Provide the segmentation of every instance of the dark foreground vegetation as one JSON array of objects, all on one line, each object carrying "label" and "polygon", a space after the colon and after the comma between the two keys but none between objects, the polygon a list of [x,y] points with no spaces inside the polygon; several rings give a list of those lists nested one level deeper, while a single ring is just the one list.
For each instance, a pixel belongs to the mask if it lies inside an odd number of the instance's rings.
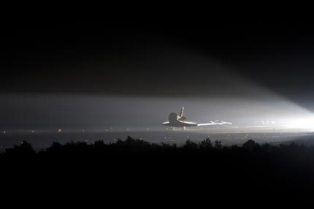
[{"label": "dark foreground vegetation", "polygon": [[15,177],[14,182],[33,185],[39,182],[46,186],[54,187],[63,181],[62,185],[71,185],[70,188],[80,188],[84,184],[96,186],[103,191],[131,193],[138,189],[143,193],[160,188],[163,194],[171,194],[179,191],[187,195],[204,190],[203,194],[216,193],[223,195],[255,194],[284,193],[304,193],[314,191],[314,147],[290,144],[275,146],[267,144],[260,145],[251,140],[240,146],[224,146],[218,141],[212,142],[209,138],[197,144],[188,140],[183,146],[164,144],[153,144],[130,137],[124,141],[120,140],[114,143],[107,144],[102,141],[98,141],[92,144],[87,144],[83,142],[75,142],[62,145],[57,142],[45,150],[35,152],[30,144],[26,142],[6,150],[0,157],[0,162],[2,170],[1,174],[11,178]]}]

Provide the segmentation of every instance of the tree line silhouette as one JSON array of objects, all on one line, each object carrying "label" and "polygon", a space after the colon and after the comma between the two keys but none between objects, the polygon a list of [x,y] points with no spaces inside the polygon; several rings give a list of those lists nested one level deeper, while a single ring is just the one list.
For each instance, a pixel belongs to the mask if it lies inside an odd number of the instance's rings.
[{"label": "tree line silhouette", "polygon": [[211,191],[216,191],[220,189],[236,190],[240,188],[249,191],[296,192],[309,192],[314,188],[314,147],[296,144],[296,143],[276,145],[264,144],[259,144],[250,139],[241,145],[224,146],[220,141],[213,141],[208,138],[198,143],[188,140],[182,146],[164,143],[156,144],[129,137],[125,140],[118,140],[112,144],[99,141],[89,144],[85,142],[74,142],[63,144],[56,142],[46,149],[37,151],[26,141],[7,150],[0,154],[0,164],[5,172],[13,170],[24,175],[31,176],[35,173],[39,172],[45,176],[60,175],[60,173],[73,173],[80,176],[93,174],[102,179],[111,179],[115,185],[130,185],[147,182],[154,185],[157,181],[152,181],[151,178],[163,179],[163,185],[189,186],[202,185]]}]

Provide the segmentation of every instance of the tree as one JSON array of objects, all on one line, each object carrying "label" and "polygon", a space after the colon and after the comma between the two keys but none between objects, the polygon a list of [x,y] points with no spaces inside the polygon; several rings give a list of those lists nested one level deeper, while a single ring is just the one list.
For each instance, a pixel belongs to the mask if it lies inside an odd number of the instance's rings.
[{"label": "tree", "polygon": [[259,144],[254,141],[254,140],[251,139],[247,141],[241,146],[244,148],[251,151],[252,150],[257,150],[255,149],[259,148]]},{"label": "tree", "polygon": [[223,146],[222,145],[221,141],[217,140],[214,142],[214,147],[217,149],[222,149]]},{"label": "tree", "polygon": [[198,145],[190,140],[189,138],[184,145],[183,148],[190,150],[193,150],[198,148]]},{"label": "tree", "polygon": [[19,145],[16,145],[12,148],[6,149],[6,150],[5,154],[8,155],[17,156],[15,157],[22,156],[24,157],[31,156],[35,155],[35,152],[31,144],[26,141],[22,141]]},{"label": "tree", "polygon": [[213,148],[212,142],[211,141],[209,137],[206,138],[206,139],[200,142],[200,148],[205,149],[209,149]]}]

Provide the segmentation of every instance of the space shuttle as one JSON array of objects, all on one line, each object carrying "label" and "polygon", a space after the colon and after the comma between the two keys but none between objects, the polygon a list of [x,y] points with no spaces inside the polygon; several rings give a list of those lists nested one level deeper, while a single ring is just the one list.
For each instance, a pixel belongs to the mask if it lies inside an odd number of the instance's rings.
[{"label": "space shuttle", "polygon": [[168,119],[168,121],[162,123],[162,125],[172,127],[183,127],[181,128],[190,127],[206,126],[221,125],[228,125],[232,124],[231,122],[221,121],[215,120],[217,121],[211,121],[208,123],[199,123],[191,121],[187,121],[187,119],[184,115],[184,107],[182,107],[179,113],[179,114],[173,112],[169,114]]}]

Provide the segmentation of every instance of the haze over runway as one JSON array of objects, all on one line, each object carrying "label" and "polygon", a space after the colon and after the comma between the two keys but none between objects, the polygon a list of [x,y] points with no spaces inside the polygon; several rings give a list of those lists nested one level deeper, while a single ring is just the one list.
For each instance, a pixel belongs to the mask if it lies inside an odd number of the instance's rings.
[{"label": "haze over runway", "polygon": [[[23,22],[3,26],[10,32],[1,34],[0,65],[3,71],[0,81],[0,128],[3,134],[0,144],[6,140],[9,133],[22,138],[34,138],[31,134],[38,134],[42,131],[54,132],[75,132],[73,138],[85,130],[98,138],[103,132],[110,140],[130,134],[152,140],[170,141],[164,138],[166,133],[176,138],[193,135],[202,138],[210,134],[233,134],[235,143],[240,142],[234,133],[276,133],[302,134],[314,131],[313,69],[314,31],[310,25],[289,23],[271,24],[266,21],[243,24],[219,21],[194,24],[182,24],[172,25],[162,24],[124,23],[120,21],[102,21],[74,20],[69,22]],[[232,122],[232,126],[219,128],[205,128],[192,130],[171,132],[161,125],[171,112],[178,112],[183,105],[186,110],[186,117],[199,123],[220,120]],[[116,130],[108,135],[107,130]],[[129,130],[141,130],[136,133]],[[232,138],[228,135],[228,144]]]}]

